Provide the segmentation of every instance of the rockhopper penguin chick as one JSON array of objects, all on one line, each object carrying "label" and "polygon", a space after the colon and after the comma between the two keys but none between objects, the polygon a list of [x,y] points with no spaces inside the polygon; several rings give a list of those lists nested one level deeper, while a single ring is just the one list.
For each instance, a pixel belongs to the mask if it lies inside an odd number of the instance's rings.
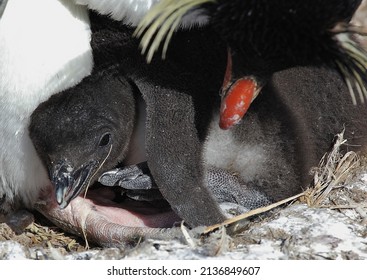
[{"label": "rockhopper penguin chick", "polygon": [[[177,47],[177,51],[170,52],[170,60],[164,61],[159,59],[147,66],[144,58],[140,54],[137,40],[132,38],[132,29],[118,22],[114,22],[106,17],[101,17],[91,12],[93,54],[95,66],[94,73],[102,73],[113,67],[117,67],[128,79],[132,81],[141,93],[146,104],[147,121],[146,126],[146,160],[157,184],[164,197],[179,216],[192,226],[215,223],[223,220],[224,217],[216,201],[210,194],[204,183],[204,172],[202,164],[200,139],[205,138],[205,128],[210,120],[213,108],[209,105],[217,99],[217,90],[220,84],[220,77],[224,70],[225,57],[222,55],[224,46],[220,44],[210,53],[203,55],[203,43],[214,43],[211,39],[199,32],[195,31],[194,40],[192,32],[185,32],[177,36],[174,43]],[[59,201],[64,207],[63,200],[68,204],[74,195],[67,196],[68,192],[58,191],[60,197]],[[202,94],[203,88],[209,91],[214,98],[208,98]],[[192,61],[187,61],[182,53],[198,58]],[[195,109],[201,110],[203,116],[199,118],[195,113]],[[200,214],[196,213],[199,205],[206,205],[205,209],[200,209]],[[201,81],[210,79],[209,87]],[[74,166],[75,171],[81,166]],[[192,69],[198,70],[192,74]],[[192,198],[186,195],[192,193]],[[93,179],[99,178],[97,174]],[[69,187],[66,183],[65,188]]]},{"label": "rockhopper penguin chick", "polygon": [[[44,202],[37,205],[37,209],[57,225],[66,230],[78,235],[87,234],[88,241],[93,241],[105,246],[112,245],[113,240],[123,246],[132,242],[137,236],[146,237],[169,237],[175,234],[174,230],[170,231],[162,228],[170,228],[178,218],[174,213],[163,208],[149,212],[143,208],[149,209],[147,205],[135,205],[131,202],[121,205],[111,200],[115,197],[115,191],[111,188],[107,189],[91,190],[87,199],[77,196],[92,185],[101,173],[115,167],[119,161],[123,160],[128,150],[135,123],[135,105],[134,88],[130,81],[123,76],[115,69],[105,69],[99,72],[95,71],[75,87],[53,96],[47,101],[41,104],[32,115],[32,119],[30,127],[30,135],[40,156],[48,170],[50,178],[55,187],[43,194]],[[66,207],[73,200],[72,205]]]},{"label": "rockhopper penguin chick", "polygon": [[[91,124],[89,118],[77,117],[81,120],[69,127],[58,126],[59,109],[66,120],[73,106],[80,107],[80,111],[90,115],[91,108],[98,107],[98,111],[108,111],[111,98],[97,97],[103,100],[97,105],[76,97],[81,92],[88,92],[92,95],[104,94],[110,88],[118,92],[118,87],[109,84],[125,83],[126,93],[131,94],[130,85],[143,95],[147,107],[145,144],[148,164],[154,180],[162,194],[177,215],[165,208],[152,209],[127,199],[122,205],[112,201],[114,208],[124,212],[115,212],[102,207],[110,205],[106,199],[116,199],[112,188],[102,188],[103,194],[90,190],[87,202],[97,201],[97,205],[85,207],[80,196],[70,201],[78,191],[84,191],[87,184],[79,184],[90,179],[78,168],[84,165],[80,161],[74,169],[65,167],[52,181],[64,184],[68,191],[56,195],[60,201],[70,202],[70,206],[64,209],[41,206],[41,211],[58,222],[58,224],[75,232],[79,225],[79,235],[83,230],[96,241],[104,245],[111,245],[140,236],[176,234],[174,230],[163,229],[182,218],[190,225],[211,223],[210,218],[206,212],[207,204],[201,204],[196,187],[188,188],[188,184],[202,181],[203,189],[211,189],[205,194],[211,197],[216,207],[223,201],[241,204],[241,195],[245,197],[250,193],[275,200],[295,194],[310,181],[309,169],[316,164],[330,145],[335,134],[346,128],[346,136],[351,148],[363,150],[366,142],[366,126],[363,121],[365,112],[363,106],[353,107],[348,90],[337,73],[329,69],[307,68],[294,68],[276,73],[250,108],[242,123],[229,131],[222,131],[216,125],[219,117],[217,91],[220,87],[219,79],[225,67],[224,45],[215,45],[216,36],[208,30],[178,33],[173,40],[166,61],[156,60],[147,66],[137,52],[137,41],[130,38],[131,29],[102,18],[95,21],[92,44],[95,60],[94,74],[75,87],[59,95],[70,95],[69,103],[56,96],[42,104],[33,114],[30,130],[32,140],[49,170],[60,170],[57,158],[76,158],[88,163],[90,156],[95,157],[105,132],[99,125]],[[226,183],[235,178],[237,189],[221,188],[204,181],[211,168],[227,174],[237,173],[239,178],[228,176]],[[98,157],[100,169],[90,180],[96,180],[100,174],[111,166],[113,161],[123,159],[124,151],[110,157],[104,154]],[[103,150],[116,140],[125,142],[119,147],[125,147],[129,141],[127,132],[124,137],[110,138]],[[112,119],[122,117],[121,123],[127,122],[126,118],[134,114],[116,113],[112,112]],[[102,219],[104,225],[92,230],[91,225],[95,222],[100,225]],[[167,99],[177,107],[167,110]],[[90,132],[90,141],[82,140]],[[188,55],[195,55],[195,59],[187,60]],[[74,178],[69,175],[79,169]],[[207,44],[217,47],[207,49]],[[141,219],[135,219],[137,212]],[[89,130],[84,127],[99,128]]]}]

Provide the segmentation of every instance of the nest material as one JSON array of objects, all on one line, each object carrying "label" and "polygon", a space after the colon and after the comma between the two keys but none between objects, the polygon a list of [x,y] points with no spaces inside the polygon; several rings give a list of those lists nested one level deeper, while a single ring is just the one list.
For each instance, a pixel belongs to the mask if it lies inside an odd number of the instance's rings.
[{"label": "nest material", "polygon": [[315,207],[324,206],[327,199],[333,190],[344,187],[350,181],[361,168],[361,160],[357,153],[350,151],[343,155],[340,151],[342,146],[348,141],[343,138],[344,131],[336,136],[336,138],[332,150],[323,156],[318,167],[314,171],[314,179],[309,188],[305,191],[303,196],[299,199],[303,202],[306,202],[308,206]]}]

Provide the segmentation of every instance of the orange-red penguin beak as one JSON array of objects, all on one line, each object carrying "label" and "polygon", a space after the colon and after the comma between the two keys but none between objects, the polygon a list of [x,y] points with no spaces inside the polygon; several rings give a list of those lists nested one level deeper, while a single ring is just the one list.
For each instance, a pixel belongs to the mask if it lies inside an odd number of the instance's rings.
[{"label": "orange-red penguin beak", "polygon": [[250,106],[251,103],[254,98],[257,86],[255,81],[250,78],[241,78],[233,83],[226,92],[222,99],[220,111],[220,120],[219,124],[220,128],[224,129],[228,129],[240,122]]},{"label": "orange-red penguin beak", "polygon": [[247,76],[236,80],[232,81],[232,57],[229,50],[228,52],[228,57],[227,66],[222,89],[222,98],[220,112],[220,120],[219,125],[221,129],[228,129],[237,124],[238,124],[246,113],[252,102],[256,97],[260,90],[255,78]]}]

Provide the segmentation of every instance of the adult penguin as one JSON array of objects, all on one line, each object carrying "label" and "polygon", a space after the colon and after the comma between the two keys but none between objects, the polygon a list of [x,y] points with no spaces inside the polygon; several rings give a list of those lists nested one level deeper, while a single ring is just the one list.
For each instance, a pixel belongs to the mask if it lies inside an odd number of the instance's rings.
[{"label": "adult penguin", "polygon": [[[92,15],[93,29],[92,43],[95,60],[95,68],[93,74],[78,85],[55,96],[40,105],[32,115],[30,133],[36,148],[47,168],[56,187],[54,196],[61,206],[71,205],[62,209],[50,201],[52,197],[46,196],[47,203],[40,204],[39,210],[59,225],[81,235],[85,233],[90,239],[103,245],[119,245],[144,236],[164,237],[176,235],[176,229],[166,229],[175,222],[184,219],[190,226],[211,222],[206,210],[212,205],[200,203],[202,198],[198,192],[193,179],[200,179],[215,207],[226,202],[249,208],[292,195],[300,191],[310,180],[309,169],[316,165],[331,143],[334,135],[346,128],[346,136],[351,147],[364,150],[366,139],[366,126],[363,121],[364,106],[354,107],[347,88],[338,74],[331,70],[308,67],[294,68],[277,73],[250,108],[242,123],[229,131],[221,131],[217,125],[220,99],[215,97],[221,85],[219,81],[225,67],[225,45],[216,45],[216,35],[206,30],[178,33],[174,37],[166,62],[156,59],[150,65],[145,64],[137,49],[138,42],[130,37],[132,30],[106,18],[93,19],[99,15]],[[139,94],[143,96],[147,106],[146,136],[137,134],[138,139],[145,139],[145,144],[137,144],[139,148],[146,147],[146,159],[153,178],[160,191],[150,189],[152,185],[145,173],[135,167],[104,172],[119,162],[135,164],[127,158],[134,136],[130,119],[136,120],[136,116],[126,104]],[[117,185],[123,188],[88,188],[86,199],[81,194],[101,175],[100,181],[108,185]],[[159,109],[167,104],[175,104],[175,108],[149,111],[149,106]],[[178,103],[166,102],[168,98],[180,98]],[[194,124],[195,129],[187,133],[187,124]],[[164,197],[172,208],[162,201]],[[189,61],[185,57],[196,57]],[[119,92],[119,87],[123,88],[125,92]],[[219,209],[219,215],[225,215]]]},{"label": "adult penguin", "polygon": [[193,13],[199,14],[206,19],[206,24],[210,26],[218,33],[218,37],[226,41],[229,48],[227,71],[225,75],[221,94],[223,99],[220,125],[223,129],[227,129],[239,122],[249,106],[264,85],[275,72],[296,66],[324,66],[338,70],[348,86],[354,103],[358,95],[362,104],[367,97],[366,82],[366,76],[367,56],[365,51],[360,48],[353,37],[354,32],[366,34],[366,29],[351,25],[350,20],[361,2],[360,0],[328,0],[321,3],[317,1],[287,0],[229,0],[203,0],[199,1],[189,0],[178,1],[162,0],[150,10],[138,28],[136,35],[142,36],[142,47],[149,60],[158,49],[161,41],[165,40],[163,52],[167,49],[171,35],[183,17]]}]

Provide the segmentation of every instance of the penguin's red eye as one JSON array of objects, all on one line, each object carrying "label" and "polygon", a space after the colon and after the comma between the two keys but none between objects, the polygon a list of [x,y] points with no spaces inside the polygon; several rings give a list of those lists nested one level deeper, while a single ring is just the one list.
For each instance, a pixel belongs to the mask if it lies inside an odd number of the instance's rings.
[{"label": "penguin's red eye", "polygon": [[101,147],[105,146],[109,144],[111,139],[111,134],[109,133],[105,133],[107,134],[104,134],[100,140],[99,145]]}]

